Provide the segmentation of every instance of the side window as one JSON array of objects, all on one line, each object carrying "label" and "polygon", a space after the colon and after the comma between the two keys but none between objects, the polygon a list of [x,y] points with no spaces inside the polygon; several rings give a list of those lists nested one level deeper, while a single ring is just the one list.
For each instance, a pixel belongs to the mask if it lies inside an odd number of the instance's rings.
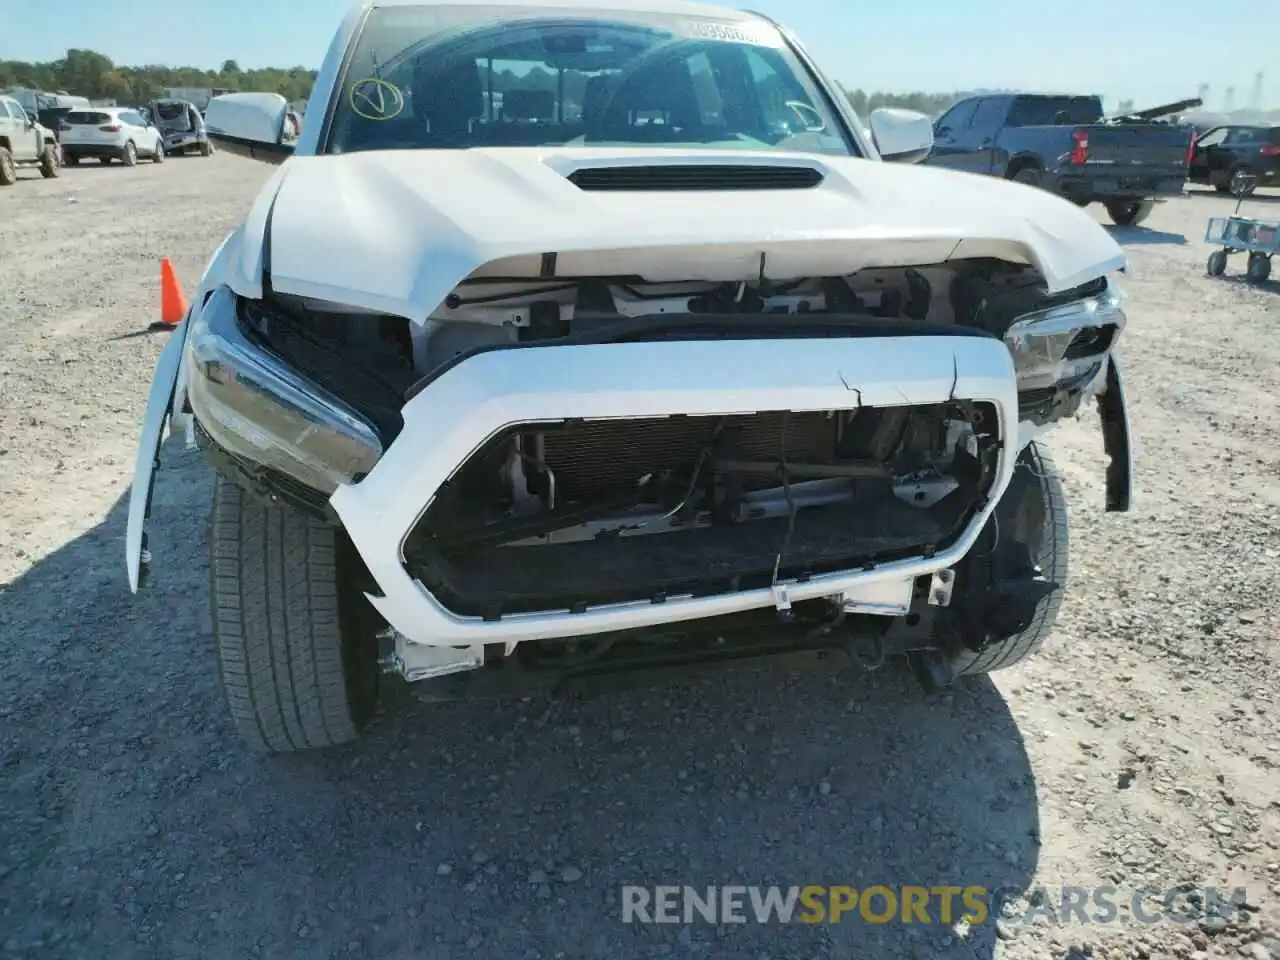
[{"label": "side window", "polygon": [[123,123],[133,126],[146,126],[145,122],[141,116],[135,111],[122,111],[119,115]]},{"label": "side window", "polygon": [[1216,146],[1223,143],[1230,131],[1229,128],[1216,128],[1205,133],[1202,137],[1198,138],[1197,145],[1202,148]]},{"label": "side window", "polygon": [[979,102],[971,99],[959,103],[946,112],[936,125],[938,129],[946,127],[953,133],[957,133],[969,126]]},{"label": "side window", "polygon": [[6,119],[12,116],[8,108],[6,100],[0,98],[0,119]]},{"label": "side window", "polygon": [[1230,146],[1251,145],[1256,143],[1257,139],[1255,131],[1249,128],[1238,128],[1231,131],[1226,138],[1225,143]]},{"label": "side window", "polygon": [[1000,127],[1007,113],[1007,100],[999,98],[993,98],[980,101],[972,121],[971,126],[977,131],[982,132],[995,131]]}]

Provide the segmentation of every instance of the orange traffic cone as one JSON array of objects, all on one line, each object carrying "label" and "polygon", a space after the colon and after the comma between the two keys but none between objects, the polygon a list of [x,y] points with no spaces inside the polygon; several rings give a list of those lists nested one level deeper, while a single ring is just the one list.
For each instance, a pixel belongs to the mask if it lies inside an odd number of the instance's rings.
[{"label": "orange traffic cone", "polygon": [[168,257],[161,257],[161,320],[152,323],[151,330],[172,330],[182,321],[188,310],[188,303],[179,285],[173,265]]}]

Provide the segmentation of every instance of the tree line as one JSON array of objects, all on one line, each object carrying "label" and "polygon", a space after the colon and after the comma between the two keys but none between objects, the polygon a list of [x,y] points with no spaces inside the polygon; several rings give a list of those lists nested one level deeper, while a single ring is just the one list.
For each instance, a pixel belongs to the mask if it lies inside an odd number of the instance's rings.
[{"label": "tree line", "polygon": [[[0,89],[13,86],[39,89],[48,92],[62,91],[92,99],[113,99],[123,103],[141,104],[160,96],[167,87],[215,87],[253,91],[277,92],[292,101],[308,98],[317,72],[301,66],[242,70],[235,60],[226,60],[218,71],[160,65],[118,66],[108,57],[92,50],[70,49],[63,59],[41,63],[0,60]],[[872,110],[881,107],[901,107],[935,115],[966,94],[960,93],[893,93],[857,89],[844,92],[856,111],[864,117]]]},{"label": "tree line", "polygon": [[318,71],[302,67],[241,70],[235,60],[226,60],[219,71],[158,65],[118,66],[108,57],[92,50],[70,49],[63,59],[42,63],[0,60],[0,88],[25,87],[52,93],[60,91],[93,99],[113,99],[124,104],[142,104],[161,96],[166,87],[222,88],[280,93],[291,101],[308,97]]}]

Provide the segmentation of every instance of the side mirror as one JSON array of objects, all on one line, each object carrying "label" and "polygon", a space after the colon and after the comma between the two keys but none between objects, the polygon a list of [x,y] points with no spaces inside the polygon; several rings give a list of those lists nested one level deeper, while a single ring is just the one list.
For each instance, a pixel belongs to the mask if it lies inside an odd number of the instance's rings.
[{"label": "side mirror", "polygon": [[879,108],[871,112],[869,122],[873,139],[882,159],[887,162],[916,163],[928,157],[934,146],[934,134],[931,121],[926,115],[915,111],[897,108]]},{"label": "side mirror", "polygon": [[950,135],[951,131],[951,126],[943,125],[936,128],[934,132],[935,138],[942,138]]},{"label": "side mirror", "polygon": [[213,98],[209,101],[205,116],[205,126],[209,138],[229,152],[252,159],[275,164],[281,163],[293,154],[295,137],[290,126],[286,124],[289,104],[282,95],[270,93],[230,93]]}]

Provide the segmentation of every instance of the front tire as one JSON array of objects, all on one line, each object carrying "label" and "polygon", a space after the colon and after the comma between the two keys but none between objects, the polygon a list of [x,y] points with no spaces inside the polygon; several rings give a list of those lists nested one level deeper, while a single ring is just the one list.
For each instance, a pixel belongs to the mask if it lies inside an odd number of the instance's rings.
[{"label": "front tire", "polygon": [[1246,167],[1236,167],[1231,172],[1227,184],[1227,192],[1231,195],[1237,197],[1249,197],[1256,191],[1256,177],[1254,179]]},{"label": "front tire", "polygon": [[1246,277],[1249,282],[1256,283],[1262,283],[1269,279],[1271,272],[1271,258],[1264,253],[1255,251],[1250,253],[1247,263]]},{"label": "front tire", "polygon": [[125,144],[122,156],[122,161],[126,167],[131,167],[136,166],[138,158],[136,146],[132,141]]},{"label": "front tire", "polygon": [[59,165],[56,147],[52,144],[47,144],[41,155],[39,170],[44,178],[56,178],[59,174]]},{"label": "front tire", "polygon": [[1226,250],[1216,250],[1209,255],[1206,266],[1207,274],[1213,277],[1219,277],[1224,274],[1227,263],[1228,256]]},{"label": "front tire", "polygon": [[1139,225],[1147,219],[1154,208],[1154,202],[1149,200],[1128,202],[1114,201],[1106,203],[1106,208],[1111,219],[1116,225],[1126,227]]},{"label": "front tire", "polygon": [[259,501],[236,484],[219,476],[216,481],[210,538],[211,600],[223,687],[235,726],[249,745],[262,752],[283,753],[353,742],[372,712],[377,680],[376,639],[368,604],[359,594],[355,553],[339,530],[290,506]]},{"label": "front tire", "polygon": [[957,590],[966,589],[965,580],[989,574],[991,552],[998,548],[1000,535],[989,536],[995,529],[1030,545],[1031,560],[1046,581],[1060,586],[1038,601],[1031,623],[1022,631],[990,643],[980,651],[975,651],[957,642],[947,654],[955,676],[983,674],[1012,666],[1028,659],[1039,650],[1052,630],[1059,612],[1067,584],[1069,547],[1067,505],[1061,477],[1048,450],[1033,441],[1020,453],[1009,488],[998,505],[992,522],[957,571]]},{"label": "front tire", "polygon": [[10,186],[14,184],[17,178],[17,170],[11,153],[7,147],[0,146],[0,186]]}]

